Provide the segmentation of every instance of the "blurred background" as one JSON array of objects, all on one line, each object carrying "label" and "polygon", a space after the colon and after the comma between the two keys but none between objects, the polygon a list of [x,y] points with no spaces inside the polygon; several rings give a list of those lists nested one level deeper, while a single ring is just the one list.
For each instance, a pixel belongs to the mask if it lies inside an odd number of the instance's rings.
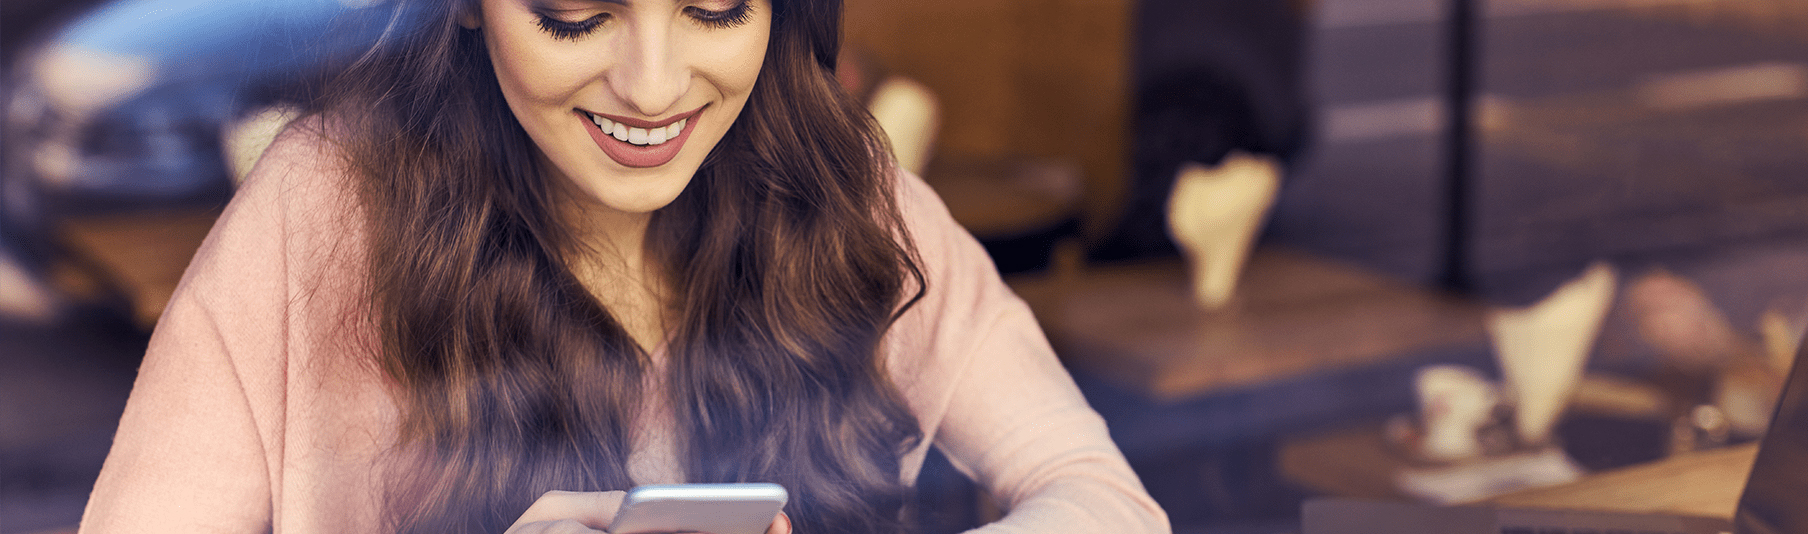
[{"label": "blurred background", "polygon": [[[869,102],[906,166],[924,176],[991,253],[1010,285],[1031,304],[1059,353],[1179,532],[1295,532],[1302,498],[1339,495],[1453,503],[1492,496],[1412,483],[1416,472],[1475,477],[1473,466],[1556,450],[1562,476],[1508,475],[1508,491],[1749,441],[1761,433],[1781,373],[1808,323],[1808,40],[1808,1],[1767,0],[848,0],[842,83]],[[365,1],[7,0],[0,12],[0,394],[0,533],[62,532],[73,527],[106,451],[151,327],[245,166],[290,115],[283,99],[308,73],[308,59],[355,49],[369,34],[321,32],[336,18],[366,10]],[[959,474],[936,462],[919,486],[940,513],[927,530],[955,531],[997,512]],[[1422,407],[1462,396],[1491,399],[1475,423],[1436,421]],[[1456,426],[1474,450],[1438,451],[1430,438]],[[1426,369],[1460,369],[1475,379],[1442,390]],[[1562,376],[1532,379],[1521,368]],[[1554,412],[1547,424],[1523,414]]]}]

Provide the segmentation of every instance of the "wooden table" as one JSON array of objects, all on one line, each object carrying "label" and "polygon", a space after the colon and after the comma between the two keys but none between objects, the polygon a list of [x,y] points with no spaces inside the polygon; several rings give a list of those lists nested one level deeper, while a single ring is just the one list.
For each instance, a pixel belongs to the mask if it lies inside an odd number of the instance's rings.
[{"label": "wooden table", "polygon": [[1569,484],[1524,490],[1494,498],[1490,502],[1509,506],[1582,509],[1636,513],[1653,512],[1725,518],[1732,518],[1756,455],[1756,443],[1681,454],[1657,462],[1594,474]]},{"label": "wooden table", "polygon": [[1476,303],[1389,279],[1361,269],[1286,250],[1262,249],[1252,255],[1232,305],[1225,310],[1206,311],[1193,300],[1186,268],[1178,258],[1145,262],[1083,267],[1077,272],[1010,278],[1011,285],[1029,303],[1066,363],[1158,400],[1175,400],[1226,388],[1245,387],[1309,373],[1381,363],[1426,348],[1484,345],[1483,307]]},{"label": "wooden table", "polygon": [[[1577,509],[1639,513],[1653,512],[1712,517],[1731,518],[1756,455],[1755,442],[1730,447],[1682,453],[1659,461],[1593,473],[1573,483],[1521,490],[1489,499],[1491,503],[1520,507]],[[1334,496],[1394,500],[1410,500],[1393,485],[1387,470],[1400,467],[1400,462],[1377,459],[1387,455],[1380,433],[1371,429],[1361,428],[1332,433],[1310,440],[1290,444],[1280,452],[1283,476],[1314,490]]]}]

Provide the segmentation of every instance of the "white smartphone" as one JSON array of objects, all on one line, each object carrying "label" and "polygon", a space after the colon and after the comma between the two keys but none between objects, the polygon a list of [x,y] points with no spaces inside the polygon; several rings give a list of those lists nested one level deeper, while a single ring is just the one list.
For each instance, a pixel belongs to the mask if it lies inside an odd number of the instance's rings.
[{"label": "white smartphone", "polygon": [[629,491],[609,530],[610,534],[634,534],[690,532],[714,534],[764,534],[788,500],[788,493],[781,485],[766,483],[732,483],[728,484],[689,484],[640,486]]}]

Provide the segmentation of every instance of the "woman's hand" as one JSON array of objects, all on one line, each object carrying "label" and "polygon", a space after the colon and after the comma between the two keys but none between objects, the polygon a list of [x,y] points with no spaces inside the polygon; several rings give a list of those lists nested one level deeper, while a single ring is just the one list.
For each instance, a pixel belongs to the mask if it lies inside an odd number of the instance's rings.
[{"label": "woman's hand", "polygon": [[[624,491],[586,492],[551,491],[544,494],[529,507],[508,530],[506,534],[584,534],[605,533],[620,507],[625,496]],[[766,534],[792,534],[792,525],[787,515],[780,512],[766,531]]]},{"label": "woman's hand", "polygon": [[775,518],[773,522],[766,531],[766,534],[791,534],[792,530],[792,525],[787,514],[781,511]]},{"label": "woman's hand", "polygon": [[508,530],[505,534],[581,534],[604,533],[617,513],[625,496],[624,491],[588,492],[551,491],[544,494],[529,507]]}]

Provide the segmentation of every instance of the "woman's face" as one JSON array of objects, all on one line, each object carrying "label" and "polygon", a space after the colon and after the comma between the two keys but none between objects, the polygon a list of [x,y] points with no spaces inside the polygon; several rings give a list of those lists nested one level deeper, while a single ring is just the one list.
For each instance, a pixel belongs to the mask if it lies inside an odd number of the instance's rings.
[{"label": "woman's face", "polygon": [[668,205],[684,188],[742,110],[757,79],[766,50],[771,19],[770,0],[481,0],[481,12],[464,17],[464,26],[482,29],[506,102],[539,151],[553,178],[566,180],[604,208],[629,213],[646,213]]}]

